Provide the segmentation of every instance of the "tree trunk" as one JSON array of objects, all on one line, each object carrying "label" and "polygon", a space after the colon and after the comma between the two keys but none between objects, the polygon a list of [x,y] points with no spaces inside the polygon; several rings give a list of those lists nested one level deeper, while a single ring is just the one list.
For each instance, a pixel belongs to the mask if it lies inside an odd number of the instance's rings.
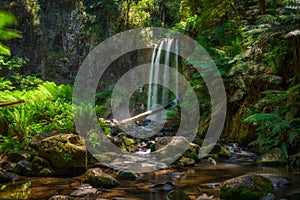
[{"label": "tree trunk", "polygon": [[118,122],[119,123],[126,123],[132,121],[137,121],[144,118],[152,115],[161,111],[169,108],[174,104],[178,103],[178,99],[176,99],[172,101],[167,104],[161,108],[154,110],[150,110],[143,113],[137,115],[130,118],[128,118]]},{"label": "tree trunk", "polygon": [[266,4],[265,0],[259,0],[259,4],[260,14],[264,14],[266,9]]}]

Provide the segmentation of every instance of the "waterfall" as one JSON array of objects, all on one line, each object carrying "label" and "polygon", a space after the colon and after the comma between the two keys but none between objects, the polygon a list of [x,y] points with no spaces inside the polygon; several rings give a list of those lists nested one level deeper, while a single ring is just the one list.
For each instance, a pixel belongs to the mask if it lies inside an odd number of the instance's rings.
[{"label": "waterfall", "polygon": [[[155,45],[154,48],[151,59],[151,66],[149,76],[148,96],[147,103],[147,110],[153,110],[159,108],[155,105],[165,106],[164,105],[171,101],[170,96],[170,92],[168,89],[170,77],[169,76],[169,72],[167,68],[161,69],[160,64],[164,64],[166,66],[170,67],[174,67],[176,71],[178,71],[178,41],[173,39],[168,38],[164,40],[158,45]],[[161,121],[162,113],[156,115],[150,116],[149,120],[150,119],[158,122]],[[160,87],[158,84],[158,80],[162,78],[164,87]],[[176,88],[175,94],[178,98],[178,85],[176,84],[175,88]],[[176,55],[172,56],[170,52],[171,48]],[[176,73],[175,79],[178,84],[178,73]]]}]

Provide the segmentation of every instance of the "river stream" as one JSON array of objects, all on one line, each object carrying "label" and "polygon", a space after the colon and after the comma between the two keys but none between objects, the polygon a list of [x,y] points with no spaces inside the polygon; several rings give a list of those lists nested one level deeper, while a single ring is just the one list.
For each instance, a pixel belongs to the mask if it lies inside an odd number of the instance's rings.
[{"label": "river stream", "polygon": [[[252,161],[239,161],[233,159],[218,161],[217,166],[211,165],[206,159],[195,166],[181,170],[167,169],[146,173],[138,180],[120,180],[121,186],[111,189],[99,189],[98,198],[111,199],[125,198],[133,200],[164,200],[168,191],[162,188],[153,186],[170,182],[174,184],[174,189],[183,190],[193,200],[205,193],[209,196],[213,195],[215,200],[219,200],[219,183],[231,178],[249,173],[270,174],[275,174],[286,178],[291,182],[288,186],[280,188],[275,188],[274,193],[277,199],[300,200],[300,171],[292,171],[286,166],[269,167],[258,165]],[[23,177],[15,183],[10,184],[0,192],[0,198],[20,198],[45,200],[57,194],[64,195],[68,195],[82,184],[84,184],[82,176],[70,178],[43,178],[35,177],[29,178]],[[27,187],[21,189],[27,182]],[[112,171],[107,169],[108,173]]]}]

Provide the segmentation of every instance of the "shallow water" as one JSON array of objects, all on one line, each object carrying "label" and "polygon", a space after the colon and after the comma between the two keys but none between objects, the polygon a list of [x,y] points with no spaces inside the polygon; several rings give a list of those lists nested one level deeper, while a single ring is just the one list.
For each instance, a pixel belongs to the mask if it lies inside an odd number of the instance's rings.
[{"label": "shallow water", "polygon": [[[132,200],[149,200],[156,200],[165,199],[165,197],[168,192],[158,188],[152,188],[153,185],[169,181],[174,183],[176,189],[182,190],[189,195],[192,200],[205,193],[209,196],[213,195],[215,200],[219,199],[219,187],[211,188],[207,186],[217,185],[221,182],[234,177],[250,173],[276,174],[287,178],[292,183],[285,188],[275,188],[274,193],[277,199],[284,198],[290,200],[300,200],[300,171],[290,171],[287,166],[273,167],[259,166],[252,162],[241,162],[237,163],[231,160],[227,160],[223,162],[218,162],[217,166],[212,166],[204,160],[203,162],[194,167],[179,171],[171,170],[161,170],[154,172],[144,174],[140,180],[136,181],[120,181],[122,186],[107,190],[102,190],[101,191],[97,198],[105,198],[109,199],[115,197],[119,197],[128,198]],[[20,188],[22,184],[30,182],[31,184],[29,188],[25,189],[29,195],[22,198],[31,199],[47,199],[56,194],[68,195],[84,182],[81,176],[79,177],[67,178],[21,178],[21,180],[8,186],[9,187],[0,192],[0,198],[16,197],[17,195],[13,193],[17,191],[20,193]]]}]

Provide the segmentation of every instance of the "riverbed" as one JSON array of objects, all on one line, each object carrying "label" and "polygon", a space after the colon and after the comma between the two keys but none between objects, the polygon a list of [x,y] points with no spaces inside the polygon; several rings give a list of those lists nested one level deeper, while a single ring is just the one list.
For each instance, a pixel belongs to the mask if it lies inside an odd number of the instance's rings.
[{"label": "riverbed", "polygon": [[[121,198],[126,198],[132,200],[161,200],[165,199],[166,195],[169,191],[155,186],[164,184],[170,182],[174,184],[172,189],[183,190],[192,200],[197,198],[205,193],[209,196],[213,196],[215,200],[219,200],[219,184],[228,179],[249,173],[272,174],[282,176],[289,180],[290,184],[284,187],[279,188],[275,187],[274,192],[277,199],[300,200],[300,170],[292,170],[287,166],[280,166],[272,167],[259,165],[252,161],[238,161],[233,159],[223,160],[218,160],[216,165],[211,165],[207,160],[203,159],[203,161],[195,166],[179,170],[171,169],[165,169],[143,174],[139,180],[120,180],[120,186],[112,189],[98,189],[98,198],[110,199]],[[46,200],[55,195],[68,195],[77,188],[84,183],[82,176],[68,178],[61,178],[21,177],[17,182],[9,184],[0,193],[0,198],[17,198]],[[113,172],[109,169],[102,169],[109,173]],[[21,188],[23,184],[23,189]]]}]

